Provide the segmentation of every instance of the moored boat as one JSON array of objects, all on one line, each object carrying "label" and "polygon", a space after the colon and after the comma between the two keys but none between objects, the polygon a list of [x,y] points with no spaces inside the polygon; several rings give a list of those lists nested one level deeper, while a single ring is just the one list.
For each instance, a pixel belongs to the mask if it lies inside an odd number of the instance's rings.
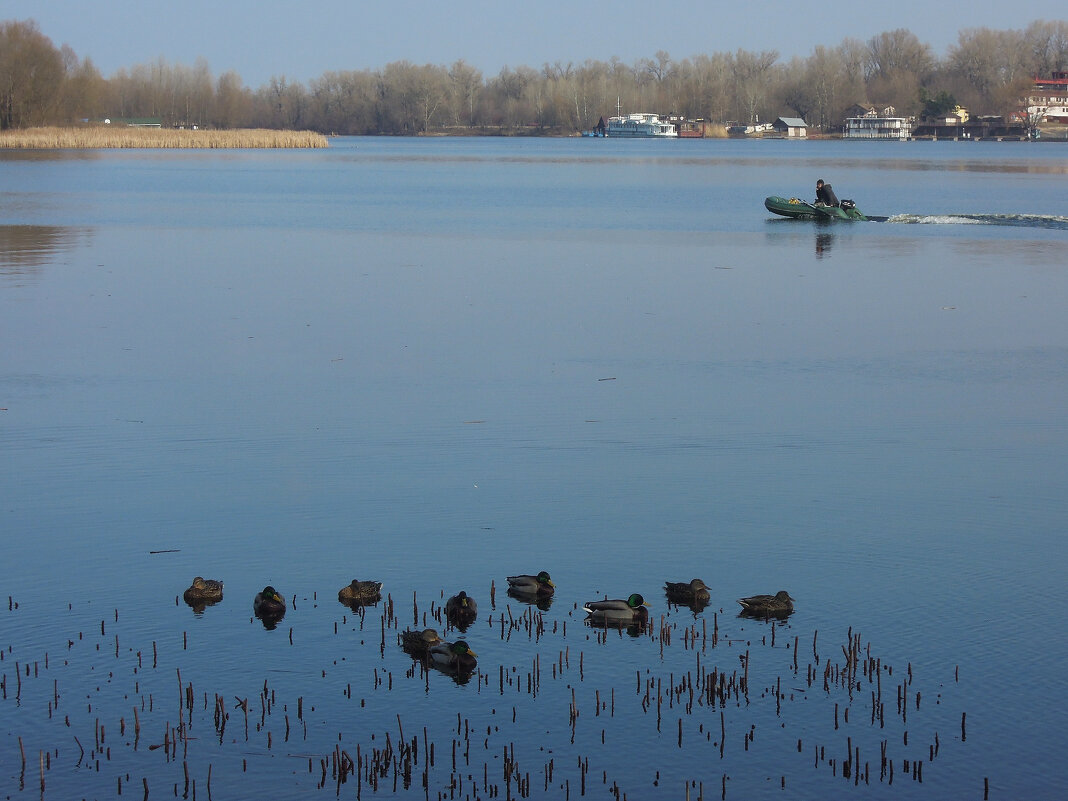
[{"label": "moored boat", "polygon": [[674,124],[660,120],[659,115],[648,113],[635,113],[630,115],[609,117],[606,134],[609,138],[678,138],[678,133]]}]

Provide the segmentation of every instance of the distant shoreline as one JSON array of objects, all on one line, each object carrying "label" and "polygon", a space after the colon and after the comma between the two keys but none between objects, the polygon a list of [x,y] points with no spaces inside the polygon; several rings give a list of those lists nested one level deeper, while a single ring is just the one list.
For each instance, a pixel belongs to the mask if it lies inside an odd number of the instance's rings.
[{"label": "distant shoreline", "polygon": [[90,127],[43,127],[0,132],[0,149],[176,149],[321,148],[329,147],[327,137],[311,131],[282,131],[262,129],[216,130],[184,129],[120,126],[94,126]]},{"label": "distant shoreline", "polygon": [[[210,130],[97,125],[89,127],[46,127],[0,131],[0,150],[81,150],[104,149],[301,149],[329,147],[330,136],[310,131],[294,131],[262,129]],[[577,133],[542,130],[476,127],[458,127],[415,134],[414,138],[480,137],[499,138],[564,138],[581,136]],[[1068,125],[1043,128],[1043,137],[1036,142],[1068,142]],[[842,140],[841,134],[813,133],[804,139],[810,140]],[[953,137],[925,137],[914,137],[910,141],[954,141]],[[1013,141],[1018,137],[983,137],[983,141]],[[735,139],[783,139],[779,136],[735,137]],[[391,138],[397,138],[396,134],[379,134]]]}]

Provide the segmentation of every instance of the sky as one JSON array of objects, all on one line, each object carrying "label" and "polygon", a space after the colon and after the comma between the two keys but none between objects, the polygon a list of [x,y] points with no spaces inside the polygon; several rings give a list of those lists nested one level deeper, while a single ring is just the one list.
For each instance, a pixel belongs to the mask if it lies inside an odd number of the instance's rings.
[{"label": "sky", "polygon": [[418,64],[448,65],[461,59],[491,77],[505,67],[541,67],[546,64],[618,59],[629,65],[664,50],[674,60],[718,52],[777,50],[783,59],[809,56],[816,45],[835,46],[847,38],[863,40],[900,27],[911,30],[941,58],[958,39],[959,31],[970,28],[1023,29],[1032,21],[1068,19],[1064,0],[1025,0],[1018,6],[1014,3],[955,4],[915,0],[876,3],[853,0],[819,4],[773,0],[545,0],[525,4],[485,0],[417,1],[318,0],[306,3],[259,0],[0,0],[0,20],[34,20],[57,47],[67,43],[80,58],[89,57],[106,78],[117,70],[160,60],[190,66],[202,56],[216,77],[232,69],[253,90],[278,77],[306,83],[328,71],[378,69],[391,62],[406,60]]}]

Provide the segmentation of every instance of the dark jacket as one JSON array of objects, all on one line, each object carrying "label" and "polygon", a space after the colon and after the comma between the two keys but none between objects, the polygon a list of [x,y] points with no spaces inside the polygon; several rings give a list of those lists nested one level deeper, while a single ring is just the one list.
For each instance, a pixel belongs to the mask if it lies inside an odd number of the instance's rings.
[{"label": "dark jacket", "polygon": [[817,190],[817,195],[816,202],[821,202],[826,205],[836,207],[840,206],[840,203],[833,190],[830,184],[825,183],[824,185]]}]

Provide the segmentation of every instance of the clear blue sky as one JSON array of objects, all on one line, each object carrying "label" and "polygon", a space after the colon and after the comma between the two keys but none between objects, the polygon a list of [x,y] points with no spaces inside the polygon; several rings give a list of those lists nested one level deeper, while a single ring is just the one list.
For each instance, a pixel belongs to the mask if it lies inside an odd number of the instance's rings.
[{"label": "clear blue sky", "polygon": [[628,65],[664,49],[675,61],[706,52],[776,49],[783,58],[809,55],[816,44],[835,46],[848,37],[864,40],[896,28],[909,28],[941,58],[965,28],[1023,29],[1030,21],[1066,19],[1064,0],[1025,0],[1021,3],[941,3],[928,0],[898,0],[882,3],[858,0],[819,3],[778,0],[611,0],[546,0],[523,4],[485,0],[418,1],[312,0],[306,2],[259,0],[0,0],[0,19],[35,20],[55,45],[69,44],[80,57],[90,57],[107,78],[117,69],[158,60],[190,65],[202,55],[216,76],[233,69],[254,90],[274,76],[305,82],[331,70],[376,69],[399,59],[445,66],[461,58],[490,77],[502,68],[618,58]]}]

